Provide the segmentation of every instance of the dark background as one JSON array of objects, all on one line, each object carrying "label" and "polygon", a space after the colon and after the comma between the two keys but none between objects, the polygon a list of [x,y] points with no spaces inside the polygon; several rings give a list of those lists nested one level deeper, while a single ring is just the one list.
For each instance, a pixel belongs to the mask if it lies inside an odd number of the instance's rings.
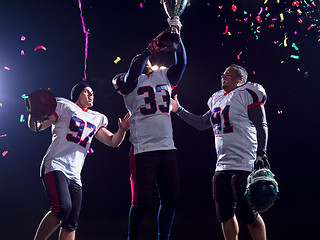
[{"label": "dark background", "polygon": [[[172,93],[179,94],[180,103],[191,112],[202,114],[208,110],[206,103],[211,94],[220,89],[220,77],[225,68],[232,63],[240,64],[248,70],[250,81],[260,83],[266,89],[268,96],[266,107],[269,131],[268,156],[280,188],[280,197],[271,209],[261,214],[266,223],[268,239],[315,239],[320,228],[318,201],[320,191],[318,173],[320,167],[318,150],[319,146],[319,55],[319,1],[314,1],[316,6],[311,5],[311,0],[300,1],[301,16],[297,14],[297,7],[292,6],[292,1],[282,1],[270,0],[266,3],[256,0],[205,0],[193,0],[180,18],[183,25],[181,34],[187,51],[188,63],[185,73],[179,85]],[[78,1],[0,0],[0,135],[8,134],[0,139],[0,152],[8,151],[7,156],[0,155],[0,240],[25,240],[32,239],[39,223],[49,206],[39,175],[39,165],[51,139],[50,129],[40,133],[30,132],[25,121],[20,123],[20,116],[28,117],[22,96],[38,89],[50,89],[54,95],[68,98],[71,87],[83,78],[84,64],[85,35],[82,29]],[[87,77],[95,92],[95,105],[93,109],[105,114],[109,120],[109,131],[117,131],[117,119],[124,116],[126,112],[122,97],[114,91],[110,80],[115,74],[126,71],[133,56],[143,51],[151,40],[167,27],[165,11],[158,0],[146,0],[88,1],[83,0],[82,5],[84,21],[90,32],[87,65]],[[95,153],[88,154],[82,175],[84,198],[77,236],[78,240],[126,239],[130,192],[128,162],[129,142],[127,136],[122,145],[114,150],[94,140],[91,146]],[[172,239],[196,240],[223,239],[220,223],[216,219],[214,205],[211,195],[211,179],[214,172],[216,157],[212,130],[201,132],[193,129],[172,113],[174,134],[181,174],[182,200],[177,210],[172,232]],[[142,227],[141,239],[157,239],[156,215],[158,203],[155,191],[155,203],[148,213]],[[169,66],[173,61],[173,53],[160,53],[157,58],[151,58],[152,63]],[[245,225],[240,221],[240,239],[250,239]],[[256,18],[261,6],[265,9],[261,14],[262,22],[258,22]],[[40,45],[46,46],[46,51],[33,49]],[[238,7],[236,13],[231,10],[233,3]],[[292,47],[293,42],[299,47],[299,52]],[[117,64],[113,62],[118,56],[122,59]],[[227,25],[231,34],[224,34]],[[284,14],[284,21],[280,20],[280,13]],[[289,58],[296,54],[300,59]],[[57,239],[57,232],[50,238]],[[287,48],[283,43],[287,36]],[[25,51],[25,56],[20,54],[21,49]],[[25,35],[25,42],[19,39]],[[241,52],[240,59],[236,56]]]}]

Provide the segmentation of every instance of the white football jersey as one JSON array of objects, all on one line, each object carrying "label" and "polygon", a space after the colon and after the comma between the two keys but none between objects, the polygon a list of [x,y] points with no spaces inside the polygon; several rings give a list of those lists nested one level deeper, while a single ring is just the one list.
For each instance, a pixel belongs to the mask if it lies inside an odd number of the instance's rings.
[{"label": "white football jersey", "polygon": [[266,94],[264,88],[258,84],[249,82],[244,85],[228,93],[226,93],[223,89],[213,94],[208,101],[208,105],[211,111],[211,117],[210,119],[215,137],[215,144],[217,156],[216,171],[229,170],[237,170],[252,171],[257,149],[256,129],[252,122],[249,120],[248,109],[254,106],[264,104],[266,100]]},{"label": "white football jersey", "polygon": [[[139,76],[136,88],[128,94],[123,94],[124,100],[127,110],[131,113],[130,122],[130,141],[134,148],[134,154],[151,151],[160,150],[166,150],[175,149],[173,138],[173,133],[170,112],[171,112],[170,99],[172,87],[167,76],[167,69],[158,69],[149,76],[143,74]],[[114,86],[118,91],[121,88],[116,82],[113,82]],[[125,81],[125,73],[120,77],[120,81]]]},{"label": "white football jersey", "polygon": [[98,112],[90,110],[83,110],[75,103],[63,98],[57,98],[57,106],[54,114],[57,120],[52,126],[52,141],[42,161],[40,172],[44,166],[44,174],[56,170],[62,171],[68,178],[76,181],[81,187],[81,179],[80,174],[89,148],[93,137],[101,128],[107,128],[108,120],[106,116]]}]

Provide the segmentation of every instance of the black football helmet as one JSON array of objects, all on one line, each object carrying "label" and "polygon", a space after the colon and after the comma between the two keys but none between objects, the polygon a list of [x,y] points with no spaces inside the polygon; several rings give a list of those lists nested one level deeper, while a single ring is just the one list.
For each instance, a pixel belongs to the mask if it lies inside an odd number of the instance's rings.
[{"label": "black football helmet", "polygon": [[278,197],[279,190],[278,185],[274,177],[275,176],[269,169],[265,168],[261,168],[253,171],[247,178],[247,186],[245,194],[246,199],[250,207],[254,210],[261,212],[266,211],[272,207]]}]

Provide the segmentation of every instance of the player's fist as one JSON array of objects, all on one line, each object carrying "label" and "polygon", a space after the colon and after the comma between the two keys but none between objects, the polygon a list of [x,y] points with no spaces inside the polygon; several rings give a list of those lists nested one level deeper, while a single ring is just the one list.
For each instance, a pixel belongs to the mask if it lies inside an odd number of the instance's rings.
[{"label": "player's fist", "polygon": [[175,16],[172,18],[167,18],[167,21],[170,27],[173,27],[177,29],[179,33],[182,26],[182,24],[181,24],[179,16]]},{"label": "player's fist", "polygon": [[167,47],[161,43],[161,40],[164,34],[164,32],[162,32],[148,45],[147,49],[153,54],[161,51],[165,49]]},{"label": "player's fist", "polygon": [[256,160],[254,162],[254,170],[257,170],[262,168],[266,168],[270,169],[270,165],[266,155],[262,156],[257,156]]}]

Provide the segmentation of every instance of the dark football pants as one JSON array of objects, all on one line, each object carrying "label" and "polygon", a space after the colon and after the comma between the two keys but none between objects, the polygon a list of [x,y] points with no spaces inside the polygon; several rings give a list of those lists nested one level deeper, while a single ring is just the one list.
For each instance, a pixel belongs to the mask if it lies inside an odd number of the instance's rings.
[{"label": "dark football pants", "polygon": [[216,213],[217,217],[220,222],[224,222],[232,218],[237,210],[239,216],[243,219],[245,223],[250,224],[257,218],[258,212],[251,210],[246,200],[244,195],[246,188],[247,182],[247,178],[250,172],[244,171],[231,170],[229,171],[216,171],[213,177],[212,182],[213,192],[213,196],[215,203],[216,209]]},{"label": "dark football pants", "polygon": [[49,199],[51,207],[51,211],[56,217],[62,221],[61,227],[68,230],[72,231],[76,229],[78,225],[79,216],[81,207],[82,197],[82,187],[74,181],[69,179],[60,171],[54,171],[46,174],[42,176],[43,183]]},{"label": "dark football pants", "polygon": [[158,216],[158,225],[159,239],[169,239],[172,224],[174,216],[175,208],[180,196],[179,173],[176,155],[176,150],[164,150],[162,151],[154,151],[142,153],[134,155],[130,154],[130,176],[132,195],[132,205],[129,216],[129,232],[128,240],[133,240],[137,239],[138,230],[142,221],[145,209],[151,204],[153,188],[156,182],[160,197],[160,206]]}]

